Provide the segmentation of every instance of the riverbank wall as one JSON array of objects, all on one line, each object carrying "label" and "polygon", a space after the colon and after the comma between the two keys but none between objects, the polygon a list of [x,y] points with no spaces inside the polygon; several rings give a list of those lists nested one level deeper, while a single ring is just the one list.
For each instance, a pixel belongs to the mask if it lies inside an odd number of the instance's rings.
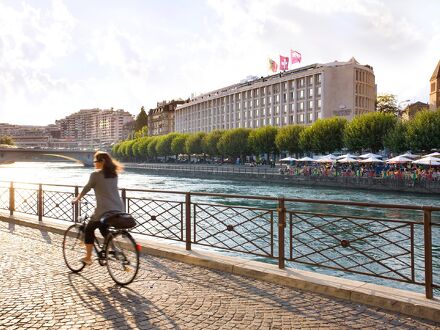
[{"label": "riverbank wall", "polygon": [[168,175],[193,178],[250,181],[264,183],[274,183],[313,187],[323,187],[349,189],[356,189],[378,191],[384,191],[428,194],[440,194],[440,181],[414,180],[391,178],[363,177],[321,176],[298,176],[279,173],[278,168],[262,167],[251,167],[236,165],[202,165],[180,164],[142,164],[124,163],[125,168],[132,169],[142,170],[151,174],[164,175]]}]

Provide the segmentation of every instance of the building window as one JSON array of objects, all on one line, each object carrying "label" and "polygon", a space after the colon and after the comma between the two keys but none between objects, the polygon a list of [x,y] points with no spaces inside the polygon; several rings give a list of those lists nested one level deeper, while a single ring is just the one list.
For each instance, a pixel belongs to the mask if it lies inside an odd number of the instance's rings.
[{"label": "building window", "polygon": [[309,101],[308,104],[308,109],[313,109],[313,101]]},{"label": "building window", "polygon": [[299,111],[303,111],[304,109],[304,102],[299,102],[298,105],[298,109]]},{"label": "building window", "polygon": [[313,97],[313,88],[309,88],[308,93],[308,97],[310,97],[308,98]]},{"label": "building window", "polygon": [[321,106],[322,102],[320,98],[318,101],[317,99],[317,108],[320,109],[321,109]]},{"label": "building window", "polygon": [[303,99],[304,97],[304,90],[300,90],[298,93],[298,97],[299,99]]},{"label": "building window", "polygon": [[313,120],[313,113],[309,113],[308,116],[308,121],[310,124]]}]

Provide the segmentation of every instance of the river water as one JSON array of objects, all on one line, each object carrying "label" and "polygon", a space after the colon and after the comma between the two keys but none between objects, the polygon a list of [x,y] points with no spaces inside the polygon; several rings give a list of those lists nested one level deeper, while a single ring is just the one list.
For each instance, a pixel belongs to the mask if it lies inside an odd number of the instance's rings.
[{"label": "river water", "polygon": [[[174,176],[152,175],[142,170],[126,169],[120,177],[119,184],[120,188],[168,190],[213,193],[266,196],[324,200],[337,200],[375,203],[415,205],[430,205],[440,207],[440,199],[434,195],[412,194],[404,193],[338,189],[334,188],[323,188],[264,183],[258,184],[254,182],[221,179],[217,180],[179,177]],[[0,182],[21,182],[75,185],[81,186],[85,184],[92,170],[81,165],[67,162],[22,162],[8,165],[0,165]],[[421,212],[376,209],[371,211],[354,207],[347,207],[343,208],[332,206],[308,204],[295,204],[295,209],[303,211],[330,213],[335,214],[340,213],[353,215],[405,219],[413,221],[422,221]],[[307,266],[300,264],[295,264],[298,268],[315,270],[322,273],[336,275],[378,283],[385,283],[381,280],[366,276],[337,272],[312,266]],[[440,230],[434,230],[433,235],[435,260],[440,261]],[[274,207],[273,203],[247,200],[241,202],[247,206],[257,206]],[[423,291],[423,287],[396,283],[387,281],[387,285],[409,288],[418,291]],[[440,278],[440,265],[434,265],[434,278]],[[422,256],[416,250],[416,261],[421,269]],[[257,257],[250,257],[255,259],[270,262],[275,261]],[[213,201],[215,198],[203,197],[203,201]],[[433,215],[434,222],[439,220],[438,215]],[[216,203],[228,202],[217,198]],[[420,241],[415,244],[420,245]]]}]

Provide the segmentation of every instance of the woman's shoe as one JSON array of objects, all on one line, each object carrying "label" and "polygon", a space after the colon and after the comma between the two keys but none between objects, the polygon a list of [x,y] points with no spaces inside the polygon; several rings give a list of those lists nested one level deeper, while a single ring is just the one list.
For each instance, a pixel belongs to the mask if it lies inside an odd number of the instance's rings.
[{"label": "woman's shoe", "polygon": [[86,265],[90,265],[94,262],[90,259],[87,259],[84,257],[85,258],[81,258],[80,261],[84,263]]}]

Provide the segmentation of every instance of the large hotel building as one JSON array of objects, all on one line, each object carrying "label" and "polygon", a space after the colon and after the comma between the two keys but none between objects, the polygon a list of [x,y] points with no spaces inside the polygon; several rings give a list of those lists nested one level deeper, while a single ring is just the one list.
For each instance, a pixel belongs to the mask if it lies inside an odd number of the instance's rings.
[{"label": "large hotel building", "polygon": [[249,128],[256,128],[268,125],[281,126],[292,124],[310,124],[321,118],[340,116],[350,120],[355,116],[375,110],[376,92],[375,78],[373,68],[368,65],[361,65],[353,58],[347,62],[333,62],[325,64],[315,64],[244,82],[209,92],[192,99],[188,102],[177,106],[175,113],[175,130],[182,133],[195,132],[209,132],[216,129]]}]

